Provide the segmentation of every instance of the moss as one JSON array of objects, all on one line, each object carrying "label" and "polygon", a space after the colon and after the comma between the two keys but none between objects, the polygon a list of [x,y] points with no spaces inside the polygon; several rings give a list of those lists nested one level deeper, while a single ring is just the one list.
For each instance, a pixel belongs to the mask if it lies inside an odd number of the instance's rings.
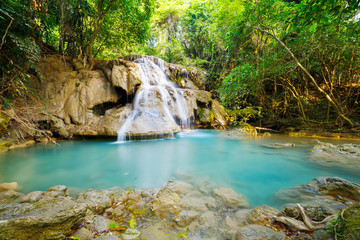
[{"label": "moss", "polygon": [[7,134],[8,132],[8,126],[10,119],[5,116],[1,114],[1,111],[0,113],[0,136],[3,135]]},{"label": "moss", "polygon": [[360,239],[360,202],[355,205],[345,210],[344,214],[344,218],[343,239]]}]

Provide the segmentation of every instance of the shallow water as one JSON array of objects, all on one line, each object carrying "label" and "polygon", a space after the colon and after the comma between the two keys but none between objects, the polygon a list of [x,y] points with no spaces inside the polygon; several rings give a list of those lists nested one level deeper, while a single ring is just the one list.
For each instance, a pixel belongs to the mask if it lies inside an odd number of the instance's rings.
[{"label": "shallow water", "polygon": [[[265,137],[247,138],[239,140],[232,139],[225,137],[214,130],[198,130],[179,134],[175,138],[142,142],[130,142],[119,144],[111,140],[89,140],[60,142],[60,146],[48,145],[39,145],[30,148],[7,152],[0,155],[0,182],[18,182],[24,192],[39,190],[43,191],[52,186],[62,184],[79,190],[91,188],[96,189],[104,189],[116,186],[127,188],[145,188],[160,187],[167,181],[179,176],[194,175],[188,180],[207,178],[219,185],[230,187],[249,198],[252,208],[263,203],[277,208],[279,204],[273,196],[276,191],[280,189],[306,183],[319,176],[336,176],[345,178],[350,181],[360,183],[360,172],[338,167],[328,167],[317,164],[309,160],[312,148],[315,144],[313,139],[309,138]],[[264,147],[263,144],[276,143],[295,143],[297,147],[289,149],[273,149]],[[331,142],[335,144],[349,142],[336,140],[322,139],[321,141]]]}]

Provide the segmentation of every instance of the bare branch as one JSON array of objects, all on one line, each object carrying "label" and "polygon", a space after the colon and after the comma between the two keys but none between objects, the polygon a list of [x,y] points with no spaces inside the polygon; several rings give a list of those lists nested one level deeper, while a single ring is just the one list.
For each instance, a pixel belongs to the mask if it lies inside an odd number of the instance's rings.
[{"label": "bare branch", "polygon": [[10,22],[6,29],[4,34],[2,38],[2,43],[1,41],[0,50],[5,42],[5,38],[7,34],[10,27],[11,26],[14,19],[7,13],[0,9],[1,12],[10,18]]}]

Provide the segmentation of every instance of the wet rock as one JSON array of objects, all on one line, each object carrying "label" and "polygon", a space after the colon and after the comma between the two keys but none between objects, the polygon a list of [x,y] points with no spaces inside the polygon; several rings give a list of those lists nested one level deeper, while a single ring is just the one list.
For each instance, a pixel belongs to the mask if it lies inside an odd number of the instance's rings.
[{"label": "wet rock", "polygon": [[122,239],[114,235],[102,235],[97,237],[94,239],[101,240],[120,240]]},{"label": "wet rock", "polygon": [[12,182],[10,183],[1,183],[0,186],[0,192],[4,191],[15,190],[19,189],[20,188],[17,182]]},{"label": "wet rock", "polygon": [[272,221],[274,216],[278,215],[280,212],[280,211],[274,208],[270,207],[266,205],[262,205],[260,206],[255,208],[251,211],[249,216],[248,219],[249,223],[254,224],[264,225],[267,224]]},{"label": "wet rock", "polygon": [[232,219],[231,217],[227,215],[224,220],[224,225],[225,229],[226,229],[231,232],[236,232],[233,230],[237,230],[239,226],[238,226],[237,222]]},{"label": "wet rock", "polygon": [[216,188],[213,190],[213,194],[215,198],[222,202],[225,206],[230,207],[242,207],[246,208],[250,206],[249,205],[248,201],[245,196],[242,195],[237,193],[232,189],[231,188],[219,187],[221,188]]},{"label": "wet rock", "polygon": [[114,208],[110,208],[106,210],[106,213],[111,214],[117,216],[122,216],[124,213],[125,206],[124,205],[120,205]]},{"label": "wet rock", "polygon": [[68,197],[69,195],[69,193],[67,187],[63,185],[58,185],[50,188],[44,193],[45,196],[56,197],[62,196],[64,197]]},{"label": "wet rock", "polygon": [[14,203],[21,202],[22,198],[23,198],[24,194],[17,192],[13,190],[9,190],[9,191],[0,192],[0,204]]},{"label": "wet rock", "polygon": [[14,142],[8,141],[7,141],[0,139],[0,153],[8,151],[9,147],[14,144],[12,143]]},{"label": "wet rock", "polygon": [[39,191],[35,191],[24,195],[21,200],[21,202],[28,203],[33,203],[38,201],[42,198],[43,194],[43,192]]},{"label": "wet rock", "polygon": [[295,146],[295,144],[291,143],[272,143],[274,144],[270,144],[264,145],[265,147],[277,149],[284,148],[294,148]]},{"label": "wet rock", "polygon": [[127,240],[137,239],[140,236],[141,232],[135,229],[128,229],[123,233],[121,235],[122,239]]},{"label": "wet rock", "polygon": [[212,100],[211,107],[211,109],[214,115],[215,120],[225,129],[225,126],[227,126],[226,115],[225,108],[216,100]]},{"label": "wet rock", "polygon": [[181,211],[179,215],[178,215],[172,220],[180,227],[186,227],[190,225],[193,221],[199,217],[199,213],[195,211]]},{"label": "wet rock", "polygon": [[290,237],[289,240],[313,240],[313,237],[310,236],[304,233],[300,233],[299,235]]},{"label": "wet rock", "polygon": [[85,228],[81,228],[79,229],[74,233],[73,237],[76,238],[80,239],[81,240],[87,240],[93,238],[93,235],[91,231]]},{"label": "wet rock", "polygon": [[250,214],[250,212],[253,210],[249,209],[241,209],[237,211],[236,211],[234,215],[234,218],[236,222],[237,222],[239,226],[247,225],[248,223],[248,218]]},{"label": "wet rock", "polygon": [[257,225],[246,225],[248,226],[241,227],[237,232],[235,236],[235,240],[261,240],[265,239],[278,240],[282,240],[286,238],[286,236],[284,232],[277,232],[269,228]]},{"label": "wet rock", "polygon": [[240,127],[229,129],[222,131],[222,134],[228,137],[236,139],[240,139],[244,137],[252,136],[256,136],[257,135],[257,131],[254,127],[249,124],[242,124],[242,126]]},{"label": "wet rock", "polygon": [[165,186],[180,195],[185,195],[191,192],[194,188],[191,184],[181,181],[172,181],[174,182],[170,182]]},{"label": "wet rock", "polygon": [[203,201],[203,198],[191,197],[183,197],[181,201],[181,208],[186,209],[190,209],[203,212],[206,211],[208,211],[208,209],[206,205],[206,202]]},{"label": "wet rock", "polygon": [[79,194],[77,198],[77,202],[81,203],[85,203],[90,210],[95,214],[97,214],[102,213],[105,209],[110,207],[112,203],[111,198],[112,192],[105,190],[98,190],[100,191],[92,190],[88,190],[83,193]]},{"label": "wet rock", "polygon": [[180,206],[181,202],[181,199],[178,194],[169,189],[165,188],[160,190],[155,199],[152,201],[151,208],[155,213],[158,216],[165,216],[170,214],[174,214],[180,211],[181,210]]},{"label": "wet rock", "polygon": [[112,222],[111,220],[105,217],[101,216],[96,216],[94,220],[88,227],[89,228],[96,231],[97,232],[102,232],[108,230],[111,222]]},{"label": "wet rock", "polygon": [[201,225],[205,225],[207,227],[211,227],[215,226],[216,222],[216,220],[214,212],[210,211],[209,211],[202,213],[199,217],[199,224]]},{"label": "wet rock", "polygon": [[340,167],[345,168],[360,170],[360,167],[358,163],[358,159],[360,158],[360,145],[356,144],[343,144],[335,145],[318,141],[317,142],[312,151],[311,160],[316,162],[316,163],[328,166]]},{"label": "wet rock", "polygon": [[53,198],[51,197],[46,197],[35,203],[19,203],[3,205],[0,206],[0,218],[1,224],[0,239],[34,239],[38,240],[49,239],[65,239],[67,235],[71,233],[73,227],[77,226],[84,221],[86,210],[86,204],[80,204],[68,198],[62,197]]},{"label": "wet rock", "polygon": [[35,140],[26,140],[25,142],[21,142],[16,144],[14,144],[8,147],[10,148],[7,149],[12,150],[17,149],[26,148],[28,147],[36,144]]},{"label": "wet rock", "polygon": [[360,185],[356,183],[353,183],[341,178],[337,177],[319,177],[306,184],[302,186],[304,190],[314,194],[324,195],[328,195],[336,197],[340,196],[351,200],[358,201],[360,200]]}]

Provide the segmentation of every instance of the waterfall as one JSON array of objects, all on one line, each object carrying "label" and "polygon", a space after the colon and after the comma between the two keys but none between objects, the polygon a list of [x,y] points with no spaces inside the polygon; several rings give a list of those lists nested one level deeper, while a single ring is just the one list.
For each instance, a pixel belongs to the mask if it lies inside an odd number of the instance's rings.
[{"label": "waterfall", "polygon": [[132,110],[131,112],[118,132],[118,141],[124,141],[134,136],[146,136],[159,137],[172,136],[181,129],[188,129],[190,124],[189,121],[189,111],[185,100],[183,91],[177,87],[175,83],[169,81],[165,73],[165,62],[159,58],[155,63],[153,58],[144,56],[133,61],[135,62],[139,68],[142,83],[140,87],[137,91],[132,106]]}]

